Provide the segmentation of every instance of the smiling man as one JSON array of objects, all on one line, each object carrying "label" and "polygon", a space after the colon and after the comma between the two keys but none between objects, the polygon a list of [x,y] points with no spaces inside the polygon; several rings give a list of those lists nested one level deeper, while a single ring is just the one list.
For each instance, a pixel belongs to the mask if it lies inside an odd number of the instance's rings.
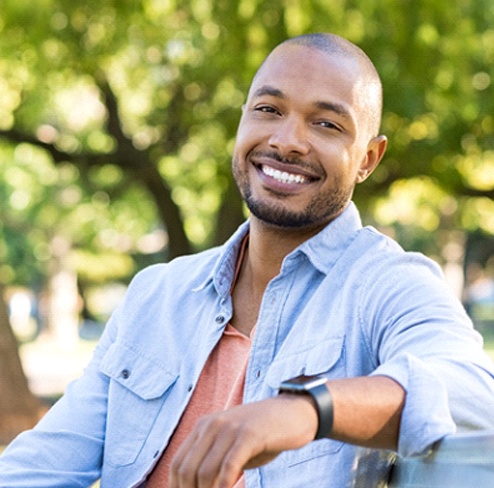
[{"label": "smiling man", "polygon": [[[315,38],[305,37],[292,40],[278,47],[267,59],[254,79],[239,127],[233,162],[234,175],[243,197],[253,215],[263,221],[284,228],[312,228],[317,231],[344,210],[350,201],[355,184],[363,181],[380,161],[386,146],[385,136],[378,136],[381,107],[381,86],[378,76],[369,60],[353,46],[327,39],[309,44]],[[272,196],[265,203],[260,195],[267,192]]]},{"label": "smiling man", "polygon": [[404,252],[396,243],[370,227],[363,227],[352,198],[355,185],[364,181],[382,160],[387,139],[379,133],[382,100],[380,79],[368,57],[352,43],[332,34],[314,34],[291,39],[278,46],[267,58],[254,78],[242,115],[233,157],[233,175],[252,215],[223,246],[144,270],[132,281],[123,304],[114,313],[86,371],[36,427],[18,437],[0,459],[1,487],[87,487],[101,476],[104,488],[144,487],[149,488],[261,488],[350,487],[356,446],[393,449],[405,457],[426,451],[434,442],[455,431],[494,428],[494,365],[482,351],[482,342],[461,306],[442,279],[438,266],[420,254]]}]

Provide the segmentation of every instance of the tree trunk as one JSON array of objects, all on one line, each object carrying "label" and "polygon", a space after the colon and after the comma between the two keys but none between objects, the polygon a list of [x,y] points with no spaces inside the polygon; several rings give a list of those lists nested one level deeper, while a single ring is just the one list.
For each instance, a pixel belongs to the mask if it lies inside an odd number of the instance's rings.
[{"label": "tree trunk", "polygon": [[192,252],[191,244],[186,235],[183,221],[178,207],[172,199],[170,189],[154,164],[150,159],[143,155],[141,162],[140,170],[136,175],[147,189],[156,204],[161,220],[168,234],[169,242],[168,241],[167,260],[170,260],[178,256],[189,254]]},{"label": "tree trunk", "polygon": [[213,245],[221,245],[231,236],[242,222],[245,221],[245,216],[243,212],[243,203],[233,177],[230,177],[229,184],[217,216],[216,229],[213,241]]},{"label": "tree trunk", "polygon": [[3,287],[0,284],[0,444],[6,444],[22,431],[32,427],[46,410],[42,403],[30,392],[27,380],[23,370],[18,350],[18,344],[10,325]]}]

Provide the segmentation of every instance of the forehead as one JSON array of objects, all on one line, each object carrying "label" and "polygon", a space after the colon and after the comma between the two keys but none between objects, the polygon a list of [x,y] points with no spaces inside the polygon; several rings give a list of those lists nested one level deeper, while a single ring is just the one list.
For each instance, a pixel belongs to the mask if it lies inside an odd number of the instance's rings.
[{"label": "forehead", "polygon": [[337,54],[328,53],[315,48],[293,44],[286,44],[278,47],[270,54],[261,67],[253,80],[249,94],[249,98],[253,97],[259,89],[266,85],[280,90],[287,97],[296,99],[301,102],[312,103],[322,101],[336,102],[347,105],[349,110],[359,105],[362,91],[362,73],[358,62],[354,59]]}]

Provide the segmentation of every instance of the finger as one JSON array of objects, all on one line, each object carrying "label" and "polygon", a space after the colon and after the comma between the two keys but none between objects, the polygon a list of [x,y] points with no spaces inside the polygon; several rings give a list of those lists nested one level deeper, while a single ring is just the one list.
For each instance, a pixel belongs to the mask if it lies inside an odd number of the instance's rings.
[{"label": "finger", "polygon": [[237,423],[221,415],[201,419],[194,430],[181,447],[172,463],[172,473],[170,485],[174,488],[209,488],[216,487],[222,472],[226,473],[226,480],[221,482],[227,486],[232,487],[241,476],[243,466],[248,459],[241,456],[237,460],[235,453],[249,452],[248,448],[239,450],[242,445],[242,438],[250,445],[253,443],[248,441],[248,437],[253,437],[249,428],[242,427]]},{"label": "finger", "polygon": [[221,434],[226,431],[222,418],[214,417],[206,417],[198,421],[195,428],[179,449],[172,462],[171,469],[171,478],[170,483],[172,488],[195,488],[202,485],[209,487],[213,486],[214,481],[219,471],[220,464],[225,452],[229,447],[228,434]]},{"label": "finger", "polygon": [[[260,454],[263,450],[259,443],[259,439],[251,432],[244,431],[238,432],[228,450],[224,455],[220,466],[220,470],[217,477],[216,483],[217,488],[232,488],[242,475],[250,460]],[[277,456],[272,456],[271,459]]]},{"label": "finger", "polygon": [[178,450],[172,461],[170,468],[170,488],[196,488],[196,475],[197,467],[200,463],[205,453],[209,447],[208,441],[202,433],[195,429],[186,439]]},{"label": "finger", "polygon": [[[234,449],[236,438],[236,433],[222,428],[216,435],[213,443],[210,448],[204,456],[198,469],[197,476],[198,488],[210,488],[217,485],[219,479],[221,474],[225,468],[224,464],[230,457],[230,451]],[[229,466],[229,480],[232,478],[233,482],[227,486],[233,486],[242,473],[242,465],[241,461],[234,466]]]}]

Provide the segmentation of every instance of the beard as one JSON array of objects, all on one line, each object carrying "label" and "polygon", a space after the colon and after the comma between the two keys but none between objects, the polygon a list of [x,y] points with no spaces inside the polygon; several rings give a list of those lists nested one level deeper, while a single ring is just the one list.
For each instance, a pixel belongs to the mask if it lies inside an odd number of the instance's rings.
[{"label": "beard", "polygon": [[283,205],[283,200],[289,198],[289,195],[272,192],[272,197],[269,201],[257,198],[253,196],[247,174],[239,168],[239,164],[233,161],[233,175],[238,188],[250,212],[259,220],[271,226],[287,229],[300,229],[314,227],[328,223],[341,213],[351,200],[353,192],[353,186],[349,187],[343,185],[340,178],[335,179],[333,187],[318,193],[300,210],[292,210]]}]

